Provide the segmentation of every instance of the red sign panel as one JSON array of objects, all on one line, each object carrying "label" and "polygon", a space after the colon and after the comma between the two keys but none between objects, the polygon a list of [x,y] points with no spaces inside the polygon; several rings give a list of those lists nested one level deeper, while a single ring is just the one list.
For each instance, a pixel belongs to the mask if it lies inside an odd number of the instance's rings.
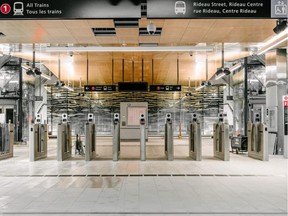
[{"label": "red sign panel", "polygon": [[283,103],[284,107],[288,107],[288,95],[284,95],[283,98]]}]

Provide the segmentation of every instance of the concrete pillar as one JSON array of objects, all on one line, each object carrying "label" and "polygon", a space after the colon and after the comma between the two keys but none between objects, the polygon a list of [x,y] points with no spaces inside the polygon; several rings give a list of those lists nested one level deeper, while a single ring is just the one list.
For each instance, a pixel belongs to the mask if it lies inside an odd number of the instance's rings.
[{"label": "concrete pillar", "polygon": [[265,57],[266,59],[266,114],[266,119],[268,131],[268,144],[269,154],[276,154],[283,155],[284,151],[284,119],[283,104],[282,100],[283,95],[287,94],[287,80],[288,76],[287,65],[287,53],[286,49],[278,49],[267,52]]}]

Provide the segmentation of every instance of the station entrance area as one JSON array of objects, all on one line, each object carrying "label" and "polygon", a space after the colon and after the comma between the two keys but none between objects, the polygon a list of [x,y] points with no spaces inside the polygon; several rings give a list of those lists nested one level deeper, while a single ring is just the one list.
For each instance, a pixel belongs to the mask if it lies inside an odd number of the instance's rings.
[{"label": "station entrance area", "polygon": [[86,161],[78,154],[74,155],[74,146],[72,146],[72,158],[59,162],[57,160],[57,139],[48,139],[48,153],[47,158],[33,162],[29,162],[28,157],[29,147],[18,146],[14,147],[14,158],[0,161],[1,213],[8,214],[72,214],[86,215],[90,214],[113,215],[125,214],[174,215],[207,215],[211,214],[232,215],[252,214],[263,215],[286,215],[287,209],[287,160],[280,156],[271,156],[269,161],[265,162],[248,157],[248,153],[230,154],[230,162],[222,161],[213,156],[213,138],[202,138],[202,161],[189,160],[189,138],[174,139],[174,161],[167,161],[164,149],[164,138],[149,138],[146,144],[146,161],[140,161],[140,142],[122,142],[118,161],[112,161],[111,155],[113,150],[111,137],[96,137],[97,153],[96,160]]}]

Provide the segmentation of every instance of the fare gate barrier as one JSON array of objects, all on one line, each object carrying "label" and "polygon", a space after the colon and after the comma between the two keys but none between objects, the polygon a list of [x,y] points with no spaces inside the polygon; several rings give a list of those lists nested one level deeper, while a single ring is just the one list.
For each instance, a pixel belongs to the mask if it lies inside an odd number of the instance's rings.
[{"label": "fare gate barrier", "polygon": [[[284,131],[285,129],[284,134],[284,158],[288,159],[288,121],[287,122],[284,127]],[[288,116],[287,116],[287,120],[288,120]],[[288,111],[287,114],[288,115]],[[288,107],[287,108],[288,110]]]},{"label": "fare gate barrier", "polygon": [[172,118],[170,113],[168,113],[166,114],[165,123],[165,154],[168,160],[170,161],[174,160],[174,154],[173,137],[173,131]]},{"label": "fare gate barrier", "polygon": [[59,123],[58,125],[57,144],[57,159],[58,161],[62,161],[67,159],[71,157],[72,149],[72,143],[71,128],[67,121],[67,114],[62,114],[62,123]]},{"label": "fare gate barrier", "polygon": [[198,115],[194,114],[193,115],[192,123],[190,124],[189,137],[189,157],[194,160],[199,161],[203,160],[202,159],[202,146],[201,131],[201,127],[200,122],[198,122],[197,116]]},{"label": "fare gate barrier", "polygon": [[117,161],[119,160],[120,148],[120,118],[119,120],[120,116],[119,112],[114,114],[113,123],[114,127],[113,139],[113,153],[112,157],[113,161]]},{"label": "fare gate barrier", "polygon": [[88,116],[88,121],[85,126],[85,161],[89,161],[96,157],[96,128],[94,123],[93,122],[93,118],[94,118],[92,113],[89,113]]},{"label": "fare gate barrier", "polygon": [[255,123],[248,123],[248,156],[252,158],[264,161],[268,161],[269,160],[268,147],[268,133],[267,126],[263,123],[260,122],[260,118],[258,118],[259,114],[256,114],[255,121]]},{"label": "fare gate barrier", "polygon": [[14,137],[14,125],[9,122],[8,124],[0,124],[0,160],[9,158],[13,157],[13,153]]},{"label": "fare gate barrier", "polygon": [[30,161],[34,161],[42,159],[47,158],[47,153],[48,129],[47,124],[41,124],[41,117],[42,116],[38,115],[36,117],[36,122],[35,124],[31,126],[29,136],[29,155]]},{"label": "fare gate barrier", "polygon": [[229,147],[230,149],[229,142],[229,124],[223,122],[223,118],[224,118],[223,114],[219,114],[219,122],[215,124],[213,124],[213,141],[214,157],[218,158],[225,161],[229,161],[230,160],[230,156]]},{"label": "fare gate barrier", "polygon": [[140,114],[140,120],[139,118],[140,122],[140,157],[141,161],[145,161],[146,159],[146,136],[145,131],[146,133],[145,126],[145,114]]}]

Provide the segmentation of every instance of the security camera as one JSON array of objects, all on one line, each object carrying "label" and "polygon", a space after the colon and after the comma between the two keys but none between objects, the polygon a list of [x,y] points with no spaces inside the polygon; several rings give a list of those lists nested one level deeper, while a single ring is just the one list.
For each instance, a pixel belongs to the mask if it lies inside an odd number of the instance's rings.
[{"label": "security camera", "polygon": [[149,34],[150,35],[154,35],[156,31],[157,27],[156,29],[156,25],[151,22],[147,25],[147,31]]},{"label": "security camera", "polygon": [[71,51],[68,53],[70,57],[73,57],[74,54],[73,51]]},{"label": "security camera", "polygon": [[190,50],[189,54],[192,58],[193,55],[193,52],[191,51]]}]

